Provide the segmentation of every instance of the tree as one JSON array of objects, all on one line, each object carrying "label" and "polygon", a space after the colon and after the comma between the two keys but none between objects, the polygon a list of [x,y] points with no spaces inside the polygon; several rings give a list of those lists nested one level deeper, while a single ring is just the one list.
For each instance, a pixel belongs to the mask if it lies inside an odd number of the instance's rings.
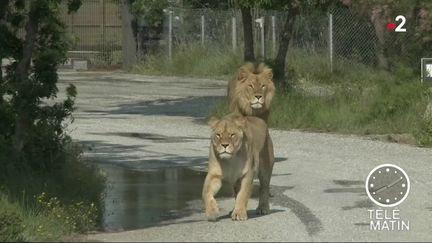
[{"label": "tree", "polygon": [[243,26],[244,44],[244,61],[246,62],[251,61],[255,61],[254,47],[253,30],[253,23],[251,9],[260,5],[262,0],[232,0],[231,3],[234,7],[239,8],[241,12]]},{"label": "tree", "polygon": [[300,11],[300,1],[290,1],[289,3],[285,3],[282,7],[288,9],[288,14],[285,21],[283,28],[280,34],[280,40],[278,49],[277,54],[274,61],[274,65],[273,69],[274,73],[274,78],[283,88],[290,89],[289,84],[286,79],[285,72],[286,62],[286,58],[288,51],[289,44],[293,34],[294,24],[297,17]]},{"label": "tree", "polygon": [[323,1],[293,0],[233,0],[235,6],[239,7],[242,14],[244,37],[244,61],[251,61],[255,60],[253,46],[252,18],[251,14],[251,8],[259,8],[277,10],[287,11],[288,13],[281,31],[279,45],[276,57],[273,61],[274,80],[282,87],[289,89],[289,84],[285,75],[286,61],[286,57],[288,53],[289,46],[293,33],[295,21],[302,8],[309,8],[328,7],[331,0],[327,1]]},{"label": "tree", "polygon": [[374,28],[377,39],[377,66],[384,69],[388,69],[388,61],[385,53],[386,37],[386,24],[391,21],[391,11],[394,6],[394,0],[367,0],[360,3],[354,1],[348,0],[341,0],[342,4],[351,8],[358,15],[366,15],[372,24]]},{"label": "tree", "polygon": [[244,61],[254,61],[255,59],[254,50],[253,29],[253,24],[251,12],[251,8],[246,6],[241,6],[240,8],[241,12],[243,25],[244,41]]},{"label": "tree", "polygon": [[[431,2],[427,0],[369,0],[359,2],[351,0],[341,0],[342,4],[348,7],[359,16],[365,16],[367,20],[371,23],[374,28],[377,41],[376,45],[377,49],[376,55],[378,68],[389,69],[396,63],[403,62],[412,66],[417,67],[420,58],[427,53],[431,53],[430,43],[430,39],[432,31],[430,27],[431,22],[430,13],[432,6]],[[408,30],[404,33],[396,33],[386,29],[387,23],[391,22],[397,25],[394,18],[398,15],[402,15],[406,17],[406,23],[404,27]]]},{"label": "tree", "polygon": [[147,46],[149,41],[156,40],[160,39],[160,36],[163,30],[163,25],[165,17],[164,11],[169,5],[168,0],[126,0],[130,11],[134,18],[131,24],[132,28],[135,38],[136,47],[137,51],[140,51],[140,54],[145,54],[148,50]]},{"label": "tree", "polygon": [[[9,59],[13,62],[6,66],[6,72],[0,81],[0,112],[2,123],[0,130],[0,141],[4,147],[11,147],[15,155],[27,159],[41,158],[46,164],[34,165],[38,167],[49,167],[55,156],[61,156],[64,144],[69,138],[64,132],[64,126],[63,121],[70,117],[74,107],[74,100],[76,93],[75,87],[71,84],[67,89],[67,99],[62,102],[55,102],[51,105],[44,101],[54,99],[58,91],[56,84],[58,79],[57,70],[58,65],[65,61],[68,48],[71,43],[65,35],[65,27],[59,17],[62,0],[36,0],[32,1],[18,0],[2,0],[0,6],[0,57]],[[77,10],[81,4],[81,0],[68,0],[67,4],[69,13]],[[25,33],[23,38],[19,33],[22,29]]]}]

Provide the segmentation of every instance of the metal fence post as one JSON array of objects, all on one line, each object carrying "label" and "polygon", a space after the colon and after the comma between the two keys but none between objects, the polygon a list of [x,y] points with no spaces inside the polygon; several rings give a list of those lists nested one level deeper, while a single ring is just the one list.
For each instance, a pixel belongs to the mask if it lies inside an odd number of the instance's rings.
[{"label": "metal fence post", "polygon": [[329,17],[329,47],[330,65],[330,71],[332,74],[333,70],[333,16],[330,12]]},{"label": "metal fence post", "polygon": [[169,33],[168,34],[168,50],[169,62],[173,61],[172,60],[172,21],[173,11],[169,11],[169,18],[168,29]]},{"label": "metal fence post", "polygon": [[129,10],[128,6],[125,1],[121,6],[122,10],[121,18],[122,24],[121,28],[122,31],[121,35],[122,39],[121,45],[122,51],[122,63],[124,70],[129,68],[136,63],[137,59],[136,58],[136,43],[131,24],[133,17]]},{"label": "metal fence post", "polygon": [[232,18],[232,48],[234,53],[236,50],[237,37],[236,28],[236,18],[234,15]]},{"label": "metal fence post", "polygon": [[262,18],[261,33],[261,54],[263,59],[265,59],[265,39],[264,24],[264,17],[260,17]]},{"label": "metal fence post", "polygon": [[261,17],[255,20],[255,22],[259,24],[260,31],[261,47],[261,56],[264,60],[265,58],[265,46],[264,33],[265,35],[264,28],[264,17]]},{"label": "metal fence post", "polygon": [[105,26],[106,24],[105,19],[106,13],[105,4],[105,0],[101,0],[102,15],[101,31],[102,33],[102,53],[104,53],[106,48],[106,39]]},{"label": "metal fence post", "polygon": [[272,56],[275,56],[276,52],[276,31],[275,24],[276,26],[275,20],[275,16],[271,16],[272,26]]},{"label": "metal fence post", "polygon": [[201,15],[201,43],[204,47],[205,37],[205,20],[204,15]]}]

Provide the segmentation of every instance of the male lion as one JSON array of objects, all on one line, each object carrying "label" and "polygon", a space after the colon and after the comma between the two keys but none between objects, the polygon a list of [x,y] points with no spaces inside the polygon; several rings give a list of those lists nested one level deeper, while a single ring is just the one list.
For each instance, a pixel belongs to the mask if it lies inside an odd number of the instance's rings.
[{"label": "male lion", "polygon": [[247,63],[240,67],[233,78],[228,85],[228,94],[229,108],[230,112],[240,113],[245,116],[256,116],[262,118],[267,123],[269,115],[271,102],[275,93],[275,87],[272,79],[273,75],[272,70],[262,63],[258,65],[255,65],[251,63]]},{"label": "male lion", "polygon": [[212,129],[211,142],[208,165],[208,173],[205,179],[202,195],[206,211],[206,218],[209,220],[215,220],[218,213],[218,207],[214,196],[220,189],[222,180],[229,182],[233,186],[235,199],[235,206],[231,214],[233,220],[247,220],[247,203],[251,193],[254,178],[257,173],[260,182],[259,199],[259,204],[257,210],[257,214],[269,214],[269,185],[274,161],[273,146],[266,124],[262,119],[255,117],[244,117],[238,114],[229,114],[221,119],[211,118],[209,124]]}]

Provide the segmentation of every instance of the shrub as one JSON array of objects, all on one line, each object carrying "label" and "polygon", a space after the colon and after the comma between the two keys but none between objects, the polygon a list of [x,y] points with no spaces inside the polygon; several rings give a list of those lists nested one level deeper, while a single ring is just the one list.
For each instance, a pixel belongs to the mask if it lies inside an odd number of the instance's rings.
[{"label": "shrub", "polygon": [[155,75],[165,75],[186,76],[215,78],[221,78],[225,79],[232,76],[237,67],[241,65],[243,61],[241,53],[214,47],[211,45],[204,47],[199,44],[187,44],[176,46],[173,54],[173,58],[171,62],[168,60],[166,52],[154,55],[147,55],[142,62],[133,67],[131,71],[135,73]]},{"label": "shrub", "polygon": [[37,210],[42,213],[52,220],[62,224],[73,232],[73,231],[80,232],[85,232],[95,228],[98,214],[98,211],[95,204],[84,201],[76,202],[68,204],[64,204],[56,197],[49,197],[46,193],[42,192],[42,193],[35,197],[37,205]]},{"label": "shrub", "polygon": [[17,205],[10,203],[4,195],[0,193],[0,242],[19,241],[24,241],[23,235],[24,229],[23,224],[23,220],[19,209]]}]

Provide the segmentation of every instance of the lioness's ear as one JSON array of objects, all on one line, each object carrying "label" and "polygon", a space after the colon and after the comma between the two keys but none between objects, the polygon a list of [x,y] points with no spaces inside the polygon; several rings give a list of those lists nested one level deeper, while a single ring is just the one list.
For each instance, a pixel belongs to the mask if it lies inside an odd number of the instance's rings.
[{"label": "lioness's ear", "polygon": [[211,117],[208,121],[207,125],[208,124],[211,128],[214,128],[219,121],[219,119],[215,117]]},{"label": "lioness's ear", "polygon": [[241,116],[237,117],[234,120],[234,122],[238,127],[243,128],[246,126],[246,118]]}]

